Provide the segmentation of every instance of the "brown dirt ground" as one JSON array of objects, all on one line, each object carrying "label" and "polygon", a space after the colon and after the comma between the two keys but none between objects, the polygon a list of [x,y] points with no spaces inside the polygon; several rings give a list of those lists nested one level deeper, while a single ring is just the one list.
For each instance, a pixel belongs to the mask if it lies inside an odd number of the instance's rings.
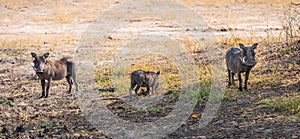
[{"label": "brown dirt ground", "polygon": [[[117,0],[109,1],[88,0],[84,1],[75,0],[71,1],[63,0],[54,2],[49,0],[23,1],[10,1],[0,0],[0,28],[0,118],[0,138],[109,138],[104,131],[100,131],[91,125],[84,116],[77,103],[77,99],[74,94],[67,94],[67,84],[65,80],[52,82],[50,97],[46,99],[38,99],[41,89],[39,81],[35,79],[34,72],[30,66],[31,62],[30,52],[37,51],[41,53],[50,51],[52,59],[59,58],[63,55],[74,55],[81,34],[98,14],[113,6],[122,2]],[[288,5],[289,1],[280,1],[274,0],[266,2],[257,0],[253,1],[237,0],[229,2],[224,0],[220,1],[199,1],[185,0],[180,2],[188,6],[203,18],[212,29],[220,42],[233,37],[242,42],[248,43],[259,42],[257,53],[259,64],[252,70],[249,81],[249,91],[239,92],[223,99],[221,106],[215,118],[205,127],[201,129],[197,128],[199,118],[190,118],[179,128],[173,133],[169,134],[166,138],[293,138],[300,138],[300,123],[299,114],[300,108],[296,108],[296,114],[284,107],[263,107],[263,100],[275,98],[299,98],[300,94],[300,68],[299,63],[300,41],[288,44],[279,42],[269,42],[265,39],[268,34],[274,37],[283,32],[280,18],[282,14],[281,10]],[[125,112],[131,107],[118,100],[108,106],[114,113],[124,119],[135,122],[142,122],[155,120],[168,114],[176,100],[168,96],[172,94],[164,94],[168,101],[159,103],[157,107],[166,109],[166,111],[145,113],[137,112]],[[197,63],[203,62],[203,51],[194,51],[193,56]],[[193,114],[201,114],[205,106],[204,101],[195,107]],[[226,93],[235,92],[238,87],[234,86],[226,89]],[[220,43],[224,52],[230,47],[228,43]],[[119,40],[115,38],[110,45],[118,45]],[[110,55],[101,59],[110,60]],[[115,36],[122,38],[123,36],[117,33]],[[171,26],[163,26],[167,28],[175,28]],[[290,49],[288,53],[282,51]],[[142,25],[138,23],[136,28]],[[110,52],[115,50],[103,50]],[[266,33],[267,28],[270,32]],[[230,28],[234,30],[225,30]]]}]

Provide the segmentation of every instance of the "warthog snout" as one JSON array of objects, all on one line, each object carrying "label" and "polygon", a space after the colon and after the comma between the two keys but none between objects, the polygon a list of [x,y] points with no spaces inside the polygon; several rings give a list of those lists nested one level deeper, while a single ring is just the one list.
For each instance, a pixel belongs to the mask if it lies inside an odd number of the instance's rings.
[{"label": "warthog snout", "polygon": [[42,67],[34,67],[34,69],[36,72],[37,73],[43,73],[45,71],[40,68]]},{"label": "warthog snout", "polygon": [[256,65],[257,63],[257,62],[254,58],[250,56],[248,57],[244,56],[242,59],[242,63],[250,67],[252,67]]},{"label": "warthog snout", "polygon": [[230,48],[226,53],[226,65],[228,73],[228,86],[230,86],[233,82],[234,84],[234,76],[237,72],[238,76],[239,84],[239,90],[242,91],[242,84],[241,73],[246,72],[245,77],[245,82],[244,89],[247,90],[247,81],[249,77],[250,70],[257,64],[257,60],[255,58],[255,54],[254,50],[255,50],[258,44],[256,43],[249,47],[244,46],[243,44],[239,44],[241,50],[237,48]]}]

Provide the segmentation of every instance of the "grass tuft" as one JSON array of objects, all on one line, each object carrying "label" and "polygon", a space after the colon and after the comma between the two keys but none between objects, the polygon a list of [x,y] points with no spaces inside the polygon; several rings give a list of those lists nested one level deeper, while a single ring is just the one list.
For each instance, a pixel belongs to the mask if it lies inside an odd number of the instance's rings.
[{"label": "grass tuft", "polygon": [[0,104],[4,105],[8,105],[12,107],[16,105],[15,104],[13,101],[9,100],[0,100]]},{"label": "grass tuft", "polygon": [[165,113],[166,111],[166,109],[164,108],[154,108],[156,107],[148,109],[148,112],[159,113]]},{"label": "grass tuft", "polygon": [[290,48],[285,48],[287,49],[283,49],[282,51],[284,55],[288,54],[292,52],[292,49]]},{"label": "grass tuft", "polygon": [[296,115],[300,116],[300,97],[294,97],[292,98],[283,98],[269,99],[261,101],[262,104],[263,102],[263,107],[268,108],[275,108],[279,109],[284,108],[288,110],[289,110],[292,115]]},{"label": "grass tuft", "polygon": [[207,100],[210,93],[210,89],[205,88],[205,89],[200,90],[198,94],[197,104],[198,103],[202,103],[206,101]]}]

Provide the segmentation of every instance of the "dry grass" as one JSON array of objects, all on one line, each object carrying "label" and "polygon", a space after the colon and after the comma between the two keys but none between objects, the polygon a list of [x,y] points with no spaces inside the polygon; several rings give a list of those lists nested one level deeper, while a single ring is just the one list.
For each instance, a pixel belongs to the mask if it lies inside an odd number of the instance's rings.
[{"label": "dry grass", "polygon": [[[9,129],[9,134],[13,134],[17,126],[25,124],[26,132],[19,135],[21,136],[30,132],[36,135],[43,134],[43,129],[63,130],[49,134],[68,134],[72,131],[71,135],[82,133],[86,136],[99,135],[94,129],[88,129],[90,125],[78,128],[78,125],[85,125],[88,121],[77,122],[84,118],[74,96],[66,94],[67,85],[65,81],[53,82],[51,89],[51,98],[43,100],[35,100],[40,94],[41,89],[39,81],[32,79],[33,71],[30,66],[31,60],[30,51],[36,51],[40,54],[50,50],[51,59],[59,58],[63,55],[73,55],[80,39],[80,34],[97,15],[112,6],[123,1],[100,1],[96,0],[86,1],[52,1],[48,0],[24,1],[16,1],[0,0],[0,4],[3,10],[0,14],[3,20],[0,44],[0,65],[0,80],[1,84],[0,109],[4,111],[1,115],[3,119],[0,123]],[[227,29],[223,36],[218,36],[218,44],[223,44],[221,50],[225,51],[230,47],[237,47],[237,43],[252,44],[258,41],[257,57],[260,61],[250,74],[248,92],[238,92],[236,86],[226,89],[223,102],[235,108],[224,106],[224,110],[220,109],[219,117],[226,123],[220,125],[221,130],[228,129],[226,121],[240,120],[244,122],[253,121],[259,123],[267,119],[255,115],[260,114],[266,117],[275,115],[274,123],[281,123],[278,117],[287,116],[295,116],[299,122],[299,92],[295,91],[295,87],[299,81],[298,64],[285,62],[300,60],[295,56],[299,51],[297,46],[281,46],[285,36],[283,30],[279,35],[275,33],[276,29],[267,29],[263,31],[263,38],[255,29],[241,30],[243,27],[256,26],[278,25],[278,20],[272,20],[268,17],[277,18],[274,14],[280,13],[280,9],[290,1],[274,0],[270,1],[256,0],[252,1],[244,0],[236,0],[228,2],[228,0],[215,1],[205,0],[183,0],[182,3],[188,5],[197,13],[202,16],[212,29],[219,34],[218,27]],[[115,83],[122,89],[120,93],[128,93],[130,73],[137,69],[156,71],[161,70],[160,81],[162,90],[180,90],[182,84],[179,74],[178,67],[167,58],[155,55],[148,55],[133,60],[135,64],[128,65],[127,69],[114,69],[112,62],[97,66],[95,70],[96,88],[105,90],[108,95],[116,95],[108,89],[115,88]],[[183,44],[191,55],[196,59],[197,77],[203,88],[198,94],[198,103],[204,103],[209,95],[212,73],[212,66],[207,62],[205,50],[209,48],[209,44],[198,43],[183,35],[176,37],[177,41]],[[111,41],[96,60],[96,64],[102,60],[112,60],[117,49],[121,47],[122,43],[132,38],[117,38],[122,32],[117,32]],[[261,108],[280,110],[269,113],[254,111]],[[148,111],[165,113],[166,109],[153,108]],[[32,30],[25,32],[17,32],[22,31],[17,29],[30,26]],[[239,117],[238,112],[245,110],[244,115],[249,117]],[[177,99],[180,95],[180,91],[171,94]],[[113,79],[120,76],[120,84]],[[236,30],[235,25],[246,25]],[[177,27],[164,25],[164,27],[173,29]],[[244,19],[245,15],[255,19]],[[17,60],[22,61],[15,64],[11,64]],[[244,32],[251,36],[243,36]],[[283,119],[284,126],[287,119]],[[70,131],[63,131],[66,127]],[[265,23],[270,20],[274,23]],[[67,125],[65,128],[60,125]],[[18,137],[15,133],[13,137]],[[31,124],[35,127],[30,128]],[[272,43],[276,45],[267,45]],[[259,17],[263,17],[262,21]],[[222,74],[226,74],[225,70]]]},{"label": "dry grass", "polygon": [[284,114],[289,115],[295,115],[300,116],[300,98],[299,94],[295,93],[297,94],[286,96],[274,97],[272,98],[264,99],[258,102],[259,105],[260,103],[260,107],[271,108],[281,109],[283,108],[288,110],[287,113]]},{"label": "dry grass", "polygon": [[99,88],[103,89],[108,88],[113,88],[117,87],[121,94],[127,93],[130,83],[130,74],[135,70],[140,70],[151,71],[155,72],[160,71],[159,79],[160,83],[160,90],[177,90],[180,88],[181,84],[178,71],[174,65],[166,58],[156,55],[147,55],[140,58],[136,59],[136,62],[128,68],[115,69],[114,70],[112,66],[103,66],[99,68],[98,67],[96,71],[97,77],[96,79],[99,85]]}]

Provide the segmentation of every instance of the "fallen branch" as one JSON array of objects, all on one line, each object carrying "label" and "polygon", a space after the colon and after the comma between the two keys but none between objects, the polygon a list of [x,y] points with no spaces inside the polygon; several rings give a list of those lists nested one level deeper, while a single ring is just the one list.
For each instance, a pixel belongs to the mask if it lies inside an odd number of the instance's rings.
[{"label": "fallen branch", "polygon": [[291,2],[291,4],[296,6],[300,6],[300,3],[297,3]]}]

